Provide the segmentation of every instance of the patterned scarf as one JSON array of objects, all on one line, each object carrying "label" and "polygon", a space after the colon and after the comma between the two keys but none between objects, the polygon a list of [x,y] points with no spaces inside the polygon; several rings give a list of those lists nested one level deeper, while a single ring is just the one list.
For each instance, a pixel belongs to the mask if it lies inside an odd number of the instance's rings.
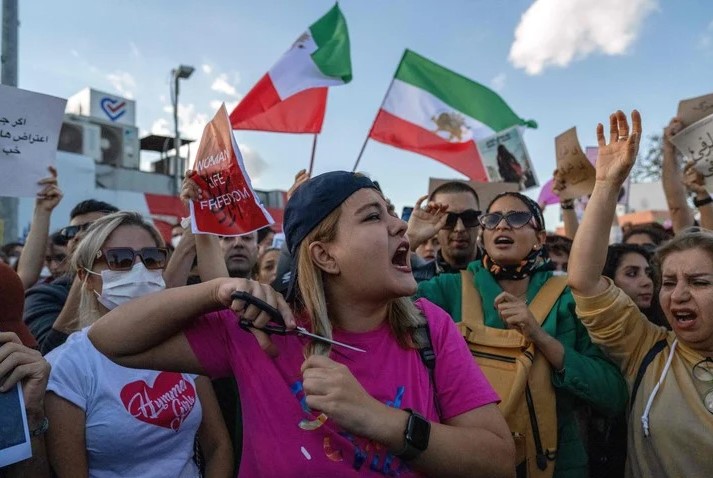
[{"label": "patterned scarf", "polygon": [[483,266],[493,275],[496,280],[521,280],[528,277],[540,269],[546,270],[550,261],[544,257],[543,248],[532,250],[518,265],[501,265],[492,260],[486,252],[482,260]]}]

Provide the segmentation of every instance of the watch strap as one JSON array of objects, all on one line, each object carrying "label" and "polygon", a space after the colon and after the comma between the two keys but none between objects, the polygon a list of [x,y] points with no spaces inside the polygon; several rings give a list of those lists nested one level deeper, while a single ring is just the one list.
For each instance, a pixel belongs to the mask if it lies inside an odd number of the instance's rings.
[{"label": "watch strap", "polygon": [[39,436],[43,434],[48,430],[49,426],[49,421],[47,417],[45,416],[37,427],[31,430],[30,429],[30,433],[31,437],[35,437]]},{"label": "watch strap", "polygon": [[[427,449],[430,435],[430,424],[427,419],[411,409],[403,409],[410,414],[404,433],[404,447],[394,455],[405,461],[413,460],[414,459]],[[422,426],[427,429],[427,433],[425,439],[418,442],[413,435],[413,431],[418,426]]]}]

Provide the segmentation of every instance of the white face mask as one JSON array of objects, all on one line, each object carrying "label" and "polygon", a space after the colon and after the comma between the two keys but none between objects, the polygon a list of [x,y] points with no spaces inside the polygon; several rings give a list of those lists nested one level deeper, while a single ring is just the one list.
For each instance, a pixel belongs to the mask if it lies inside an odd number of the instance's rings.
[{"label": "white face mask", "polygon": [[128,271],[113,271],[109,269],[103,270],[100,274],[84,268],[89,273],[102,276],[102,294],[93,291],[97,296],[100,303],[109,310],[111,310],[133,299],[141,297],[165,289],[165,283],[162,275],[163,269],[148,270],[142,262],[138,262]]}]

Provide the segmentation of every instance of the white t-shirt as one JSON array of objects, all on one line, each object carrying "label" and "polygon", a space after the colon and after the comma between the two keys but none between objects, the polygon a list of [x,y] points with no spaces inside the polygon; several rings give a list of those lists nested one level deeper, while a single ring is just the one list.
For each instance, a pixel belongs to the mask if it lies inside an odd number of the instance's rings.
[{"label": "white t-shirt", "polygon": [[88,328],[71,335],[65,343],[46,356],[52,367],[47,389],[72,403],[84,411],[86,416],[86,441],[89,476],[99,478],[131,477],[136,478],[175,477],[199,477],[199,471],[193,460],[195,436],[202,419],[202,411],[196,388],[194,375],[126,368],[112,362],[98,351],[87,338]]}]

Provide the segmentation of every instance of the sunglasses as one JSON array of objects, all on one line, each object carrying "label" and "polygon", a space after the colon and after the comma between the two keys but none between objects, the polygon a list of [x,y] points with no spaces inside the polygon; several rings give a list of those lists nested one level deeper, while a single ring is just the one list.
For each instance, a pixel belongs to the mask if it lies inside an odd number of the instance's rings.
[{"label": "sunglasses", "polygon": [[60,235],[64,237],[67,240],[73,239],[79,232],[87,229],[91,226],[92,222],[89,222],[84,224],[78,225],[67,226],[63,228],[59,231]]},{"label": "sunglasses", "polygon": [[464,228],[470,228],[478,226],[478,219],[481,213],[481,211],[470,209],[468,209],[459,213],[448,212],[446,222],[443,228],[446,229],[454,229],[459,218],[462,221]]},{"label": "sunglasses", "polygon": [[533,221],[533,216],[531,212],[519,211],[511,211],[504,214],[499,212],[490,213],[480,216],[480,223],[482,227],[488,230],[494,230],[498,225],[504,219],[509,226],[514,229],[518,229],[523,227]]},{"label": "sunglasses", "polygon": [[711,358],[707,358],[695,364],[692,370],[693,377],[709,389],[705,391],[703,398],[704,405],[709,412],[713,414],[713,361]]},{"label": "sunglasses", "polygon": [[97,253],[97,259],[103,259],[110,270],[121,271],[130,271],[134,264],[136,256],[140,258],[145,267],[150,270],[164,269],[167,263],[168,253],[168,249],[161,247],[146,247],[139,250],[135,250],[127,247],[121,247],[117,248],[112,248],[101,250]]}]

